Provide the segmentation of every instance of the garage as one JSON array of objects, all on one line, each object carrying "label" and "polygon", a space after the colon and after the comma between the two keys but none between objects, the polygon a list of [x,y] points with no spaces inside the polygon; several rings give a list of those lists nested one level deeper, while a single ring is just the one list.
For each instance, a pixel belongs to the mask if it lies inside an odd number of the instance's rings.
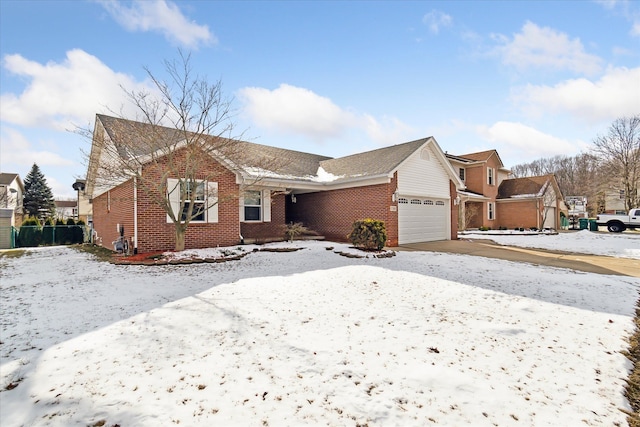
[{"label": "garage", "polygon": [[543,228],[557,229],[556,222],[556,211],[555,207],[552,207],[546,206],[545,209]]},{"label": "garage", "polygon": [[425,197],[413,197],[401,196],[398,200],[398,220],[399,244],[404,244],[431,241],[447,240],[449,235],[448,224],[448,201],[445,199],[440,199]]}]

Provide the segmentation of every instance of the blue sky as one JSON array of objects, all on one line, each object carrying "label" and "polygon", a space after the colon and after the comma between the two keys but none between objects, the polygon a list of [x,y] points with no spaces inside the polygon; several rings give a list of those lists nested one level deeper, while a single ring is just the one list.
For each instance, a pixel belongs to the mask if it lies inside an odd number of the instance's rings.
[{"label": "blue sky", "polygon": [[89,142],[69,131],[75,126],[92,127],[96,114],[128,108],[122,88],[151,87],[144,66],[161,79],[165,77],[164,60],[178,59],[178,49],[191,53],[194,71],[212,81],[221,80],[225,94],[235,99],[237,129],[244,130],[244,140],[335,157],[432,136],[451,155],[497,148],[506,167],[556,155],[574,155],[587,150],[595,136],[602,135],[616,118],[640,113],[640,1],[421,1],[406,2],[242,1],[58,1],[2,0],[0,4],[0,171],[26,175],[35,161],[40,167],[57,197],[75,198],[71,185],[86,172],[82,151],[89,151]]}]

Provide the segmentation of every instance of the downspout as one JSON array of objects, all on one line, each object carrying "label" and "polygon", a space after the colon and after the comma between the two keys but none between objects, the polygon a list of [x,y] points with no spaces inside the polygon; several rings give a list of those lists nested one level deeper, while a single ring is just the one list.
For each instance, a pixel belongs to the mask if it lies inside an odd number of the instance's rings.
[{"label": "downspout", "polygon": [[138,248],[137,244],[138,236],[138,225],[137,192],[137,178],[138,177],[134,176],[133,185],[133,199],[134,207],[133,205],[134,211],[134,222],[133,226],[134,230],[133,245],[134,248],[132,253],[137,254],[138,252]]}]

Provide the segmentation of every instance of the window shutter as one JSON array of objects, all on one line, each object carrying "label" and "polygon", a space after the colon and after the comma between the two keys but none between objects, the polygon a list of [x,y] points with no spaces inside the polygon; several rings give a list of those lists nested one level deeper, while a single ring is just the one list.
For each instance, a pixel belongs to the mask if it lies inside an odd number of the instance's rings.
[{"label": "window shutter", "polygon": [[271,222],[271,203],[270,190],[263,190],[262,192],[263,204],[263,222]]},{"label": "window shutter", "polygon": [[207,213],[207,222],[212,223],[218,223],[218,182],[207,182],[207,195],[206,202],[208,206]]},{"label": "window shutter", "polygon": [[244,197],[241,195],[239,198],[239,220],[240,222],[244,222],[245,221],[244,208]]},{"label": "window shutter", "polygon": [[[168,178],[167,181],[167,195],[170,206],[175,217],[179,220],[180,214],[180,180],[176,179]],[[170,223],[172,222],[171,218],[167,213],[167,222]]]}]

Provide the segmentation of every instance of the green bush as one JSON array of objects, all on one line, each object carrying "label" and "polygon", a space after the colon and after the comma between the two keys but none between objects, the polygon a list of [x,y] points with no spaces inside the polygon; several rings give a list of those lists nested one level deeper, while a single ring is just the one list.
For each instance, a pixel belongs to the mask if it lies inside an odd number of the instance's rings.
[{"label": "green bush", "polygon": [[24,220],[20,228],[18,236],[18,243],[17,241],[19,247],[35,247],[39,246],[42,240],[42,233],[39,222],[36,218],[30,217]]},{"label": "green bush", "polygon": [[42,229],[42,239],[41,244],[46,245],[53,245],[55,242],[55,227],[54,223],[52,219],[49,218],[45,220],[45,224]]},{"label": "green bush", "polygon": [[352,231],[347,237],[355,247],[366,250],[381,250],[385,245],[387,240],[386,229],[383,221],[368,218],[368,219],[355,221],[352,226]]}]

